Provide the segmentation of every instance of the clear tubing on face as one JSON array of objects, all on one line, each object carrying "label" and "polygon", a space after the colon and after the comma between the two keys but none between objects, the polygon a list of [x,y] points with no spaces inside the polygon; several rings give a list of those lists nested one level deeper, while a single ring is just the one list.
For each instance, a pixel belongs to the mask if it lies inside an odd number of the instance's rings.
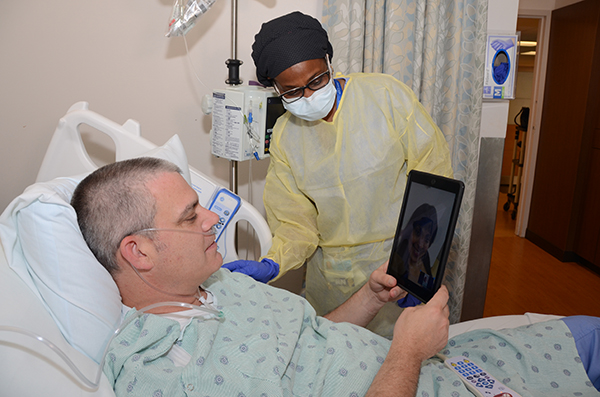
[{"label": "clear tubing on face", "polygon": [[47,339],[35,333],[19,327],[7,326],[0,325],[0,331],[12,332],[22,334],[33,338],[43,343],[56,353],[69,367],[85,386],[89,388],[93,391],[97,390],[100,384],[102,374],[105,361],[110,345],[114,339],[126,326],[146,312],[155,308],[165,306],[176,307],[180,307],[192,309],[196,309],[211,313],[218,319],[224,318],[223,313],[210,305],[204,304],[201,306],[194,305],[182,302],[161,302],[148,306],[140,310],[134,315],[128,319],[115,330],[106,346],[95,377],[93,380],[88,379],[77,367],[69,357],[56,345]]},{"label": "clear tubing on face", "polygon": [[168,231],[169,232],[178,232],[191,234],[210,235],[215,235],[217,234],[217,230],[215,225],[213,225],[209,230],[205,232],[199,231],[195,231],[183,229],[158,228],[149,228],[140,230],[131,234],[140,234],[146,232]]}]

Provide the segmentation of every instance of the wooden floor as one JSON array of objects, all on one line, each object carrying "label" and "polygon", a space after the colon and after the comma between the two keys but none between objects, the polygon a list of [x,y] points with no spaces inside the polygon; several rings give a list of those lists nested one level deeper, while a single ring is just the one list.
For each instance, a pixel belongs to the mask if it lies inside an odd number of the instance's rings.
[{"label": "wooden floor", "polygon": [[510,212],[503,211],[502,206],[506,201],[506,195],[501,193],[496,225],[494,243],[484,311],[484,317],[530,312],[561,315],[575,315],[580,314],[600,316],[600,275],[577,263],[564,263],[556,259],[525,238],[514,235],[515,223],[510,216]]}]

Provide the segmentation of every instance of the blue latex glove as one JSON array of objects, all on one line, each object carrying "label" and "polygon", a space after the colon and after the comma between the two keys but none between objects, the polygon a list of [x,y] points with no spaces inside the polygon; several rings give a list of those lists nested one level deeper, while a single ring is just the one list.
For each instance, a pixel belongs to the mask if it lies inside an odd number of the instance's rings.
[{"label": "blue latex glove", "polygon": [[409,307],[416,306],[422,303],[421,301],[409,293],[407,293],[407,295],[403,298],[397,301],[398,306],[404,308]]},{"label": "blue latex glove", "polygon": [[493,72],[495,81],[499,84],[503,84],[506,80],[510,71],[510,68],[508,63],[501,63],[497,66],[493,67]]},{"label": "blue latex glove", "polygon": [[237,272],[248,275],[257,281],[265,283],[271,280],[279,274],[279,264],[268,258],[263,258],[260,262],[249,260],[239,260],[223,264],[223,267],[228,269],[233,272]]}]

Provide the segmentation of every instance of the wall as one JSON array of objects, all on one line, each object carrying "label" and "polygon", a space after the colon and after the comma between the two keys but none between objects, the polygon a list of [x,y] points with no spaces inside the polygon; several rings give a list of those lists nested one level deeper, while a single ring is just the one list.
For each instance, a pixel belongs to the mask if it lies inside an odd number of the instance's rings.
[{"label": "wall", "polygon": [[[182,37],[168,38],[164,37],[174,0],[54,0],[0,1],[0,52],[2,56],[2,71],[0,75],[0,211],[26,187],[34,182],[44,154],[59,119],[73,103],[84,100],[89,102],[91,109],[119,123],[131,118],[141,122],[142,136],[157,144],[162,144],[173,134],[178,133],[186,147],[190,164],[212,177],[225,186],[229,186],[229,161],[211,156],[209,146],[210,117],[202,114],[200,106],[202,97],[216,87],[226,87],[227,69],[224,62],[231,57],[231,1],[218,0],[209,12],[201,17],[187,36],[190,55],[188,59]],[[241,76],[245,82],[254,78],[254,67],[250,55],[253,37],[263,22],[297,9],[321,19],[322,0],[309,0],[298,3],[284,0],[249,0],[239,2],[238,23],[238,59],[242,59]],[[268,161],[253,163],[254,185],[254,204],[262,209],[262,185]],[[240,164],[240,194],[247,198],[248,162]]]},{"label": "wall", "polygon": [[519,10],[552,10],[564,7],[581,1],[583,0],[519,0]]},{"label": "wall", "polygon": [[517,72],[517,82],[515,94],[515,99],[510,101],[508,116],[508,124],[514,124],[515,116],[518,114],[522,107],[530,107],[532,98],[533,88],[533,72]]},{"label": "wall", "polygon": [[[509,100],[483,101],[482,112],[477,186],[473,214],[472,236],[470,243],[466,282],[461,317],[461,321],[469,320],[482,317],[485,300],[493,242],[495,224],[504,144],[509,106]],[[489,0],[488,7],[488,32],[499,32],[514,33],[516,28],[518,5],[518,0]]]},{"label": "wall", "polygon": [[555,0],[555,9],[556,9],[568,6],[569,5],[582,1],[583,0]]},{"label": "wall", "polygon": [[[515,98],[509,102],[508,123],[504,147],[501,177],[501,185],[509,185],[511,171],[513,162],[513,155],[516,133],[515,118],[524,106],[531,108],[533,89],[533,72],[527,72],[519,71],[517,74]],[[518,169],[514,169],[514,173],[517,174]],[[520,134],[519,139],[524,138]],[[517,184],[517,181],[512,182]]]}]

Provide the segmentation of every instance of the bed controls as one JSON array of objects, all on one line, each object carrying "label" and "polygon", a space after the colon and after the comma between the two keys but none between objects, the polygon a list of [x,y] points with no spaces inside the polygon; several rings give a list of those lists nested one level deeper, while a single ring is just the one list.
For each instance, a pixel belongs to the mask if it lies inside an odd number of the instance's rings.
[{"label": "bed controls", "polygon": [[219,221],[215,226],[217,233],[215,239],[218,242],[221,235],[240,206],[241,200],[238,196],[226,189],[223,188],[216,193],[215,197],[211,202],[208,208],[211,211],[215,213],[219,216]]}]

